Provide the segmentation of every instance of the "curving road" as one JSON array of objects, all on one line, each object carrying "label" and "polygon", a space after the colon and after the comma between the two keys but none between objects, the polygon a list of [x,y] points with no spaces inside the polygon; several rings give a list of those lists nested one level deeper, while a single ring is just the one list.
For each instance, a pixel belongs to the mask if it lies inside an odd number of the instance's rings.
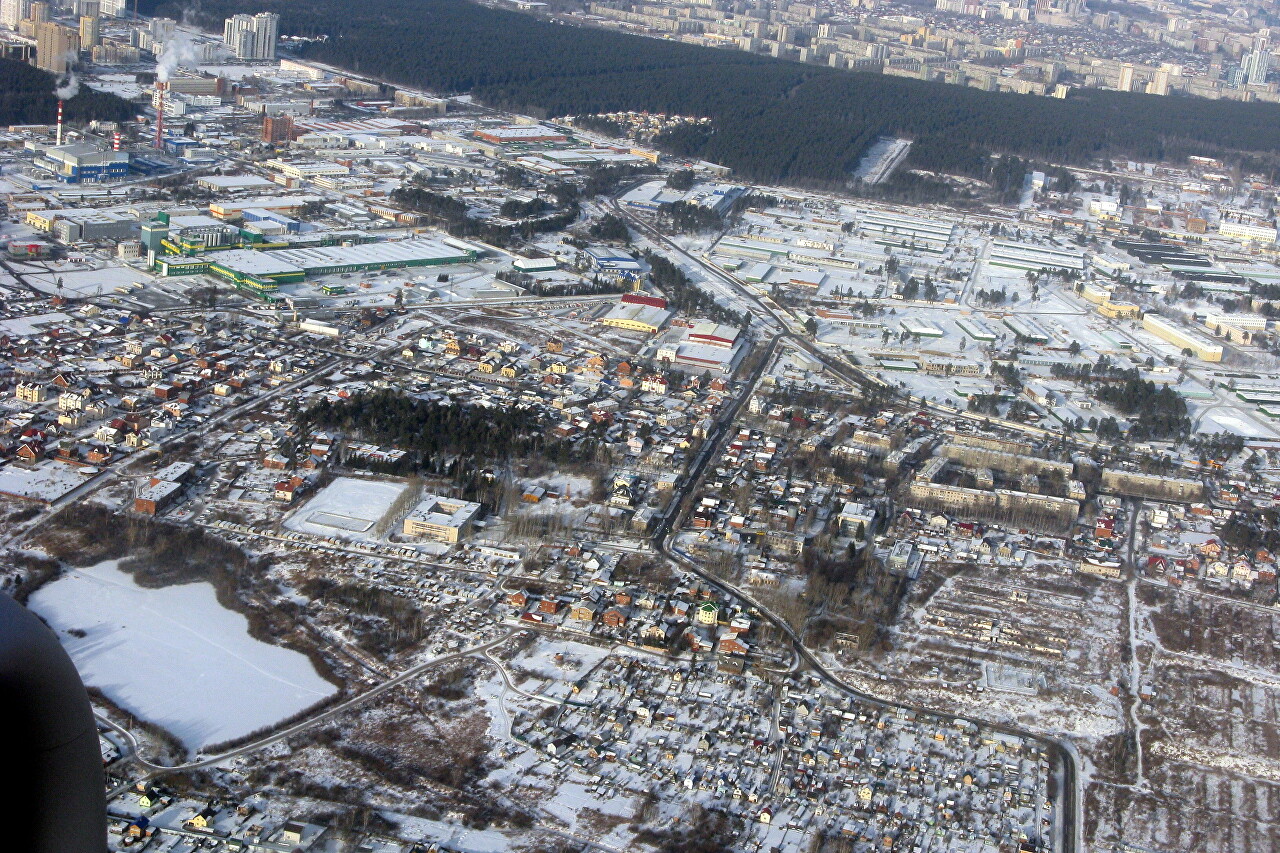
[{"label": "curving road", "polygon": [[132,734],[107,718],[99,716],[98,721],[125,737],[130,744],[132,752],[129,759],[148,770],[140,779],[146,780],[172,773],[206,768],[257,750],[304,731],[378,697],[435,668],[478,653],[483,654],[507,641],[519,631],[511,630],[496,639],[424,662],[345,700],[326,708],[313,716],[253,741],[215,755],[176,765],[157,764],[143,757]]},{"label": "curving road", "polygon": [[[825,366],[834,375],[858,387],[884,383],[846,363],[835,359],[803,337],[791,331],[793,320],[779,316],[777,311],[728,273],[687,252],[615,201],[613,207],[630,225],[653,241],[693,262],[710,277],[730,286],[739,297],[752,303],[783,329],[772,337],[766,357],[746,384],[746,389],[722,415],[715,430],[707,439],[654,534],[655,549],[713,587],[748,604],[790,640],[795,655],[828,684],[852,698],[880,707],[900,707],[927,714],[937,714],[937,710],[905,703],[892,703],[864,693],[845,682],[825,665],[788,623],[739,587],[704,571],[696,563],[673,546],[681,506],[701,481],[709,459],[718,452],[730,426],[784,339],[791,341]],[[1061,820],[1056,822],[1059,846],[1063,853],[1075,853],[1083,848],[1080,836],[1082,824],[1080,784],[1077,753],[1069,742],[1009,725],[968,716],[990,729],[1039,742],[1057,757],[1062,769]],[[988,420],[922,400],[908,398],[908,402],[953,416],[958,414],[979,420]],[[1019,429],[1049,434],[1045,431],[1014,424]]]}]

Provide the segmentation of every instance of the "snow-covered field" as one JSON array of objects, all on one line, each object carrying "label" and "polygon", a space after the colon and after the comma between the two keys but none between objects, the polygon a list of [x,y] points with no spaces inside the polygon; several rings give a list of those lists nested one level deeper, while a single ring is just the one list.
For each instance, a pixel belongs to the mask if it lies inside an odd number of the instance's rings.
[{"label": "snow-covered field", "polygon": [[[116,287],[132,285],[136,283],[150,284],[151,276],[128,267],[107,266],[101,269],[82,269],[34,274],[27,277],[28,282],[43,292],[53,295],[61,295],[77,297],[85,297],[114,294]],[[56,285],[60,279],[62,283],[61,289]]]},{"label": "snow-covered field", "polygon": [[284,524],[289,529],[318,536],[376,540],[375,525],[387,512],[406,487],[403,483],[391,481],[386,482],[343,477],[334,481],[294,513]]},{"label": "snow-covered field", "polygon": [[[303,654],[255,640],[249,635],[246,617],[219,605],[211,584],[197,583],[154,589],[141,588],[112,561],[72,572],[35,592],[29,606],[56,630],[88,686],[96,686],[120,706],[169,730],[190,748],[227,740],[266,726],[311,705],[337,689],[319,676]],[[66,633],[77,629],[86,633],[83,638]]]},{"label": "snow-covered field", "polygon": [[16,317],[0,320],[0,335],[21,336],[30,336],[37,335],[48,329],[70,324],[72,319],[69,315],[59,312],[53,312],[44,314]]},{"label": "snow-covered field", "polygon": [[49,462],[34,468],[11,466],[0,470],[0,493],[33,500],[54,501],[80,486],[96,469],[78,468],[53,462]]}]

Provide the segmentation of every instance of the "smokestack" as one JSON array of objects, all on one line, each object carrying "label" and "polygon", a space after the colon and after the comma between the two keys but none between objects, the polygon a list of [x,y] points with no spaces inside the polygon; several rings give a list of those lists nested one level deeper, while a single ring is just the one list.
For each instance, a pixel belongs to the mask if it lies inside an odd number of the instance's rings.
[{"label": "smokestack", "polygon": [[112,149],[115,153],[121,151],[121,135],[119,131],[113,132]]},{"label": "smokestack", "polygon": [[61,146],[63,142],[63,100],[59,99],[57,102],[57,129],[56,142],[57,146]]},{"label": "smokestack", "polygon": [[165,92],[167,84],[160,80],[156,85],[158,99],[157,102],[157,116],[155,140],[154,144],[156,149],[163,149],[164,116],[165,112]]}]

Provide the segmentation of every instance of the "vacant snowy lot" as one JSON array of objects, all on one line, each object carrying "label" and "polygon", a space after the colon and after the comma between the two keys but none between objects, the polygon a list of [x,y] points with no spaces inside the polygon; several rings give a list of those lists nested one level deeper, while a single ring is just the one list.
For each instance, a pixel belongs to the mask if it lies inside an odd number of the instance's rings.
[{"label": "vacant snowy lot", "polygon": [[244,616],[220,606],[210,583],[195,583],[156,589],[139,588],[112,560],[72,572],[35,592],[29,605],[57,631],[87,685],[99,687],[110,699],[138,716],[161,725],[193,749],[246,734],[288,716],[333,693],[337,688],[320,677],[303,654],[252,639]]}]

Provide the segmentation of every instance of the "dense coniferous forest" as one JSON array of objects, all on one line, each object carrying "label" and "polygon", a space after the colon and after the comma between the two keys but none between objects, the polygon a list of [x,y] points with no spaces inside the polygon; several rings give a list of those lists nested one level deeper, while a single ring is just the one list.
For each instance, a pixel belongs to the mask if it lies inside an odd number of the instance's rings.
[{"label": "dense coniferous forest", "polygon": [[535,455],[557,461],[570,461],[587,452],[585,447],[558,440],[547,435],[550,425],[529,411],[443,404],[386,390],[359,394],[341,401],[320,400],[299,416],[300,435],[315,429],[337,430],[377,444],[388,445],[418,454],[422,470],[444,473],[458,460],[491,461]]},{"label": "dense coniferous forest", "polygon": [[[15,60],[0,59],[0,125],[25,124],[52,124],[56,118],[56,99],[54,93],[57,82],[52,74]],[[136,108],[128,102],[114,95],[81,87],[79,93],[64,103],[65,120],[72,123],[86,123],[91,120],[124,121],[136,115]]]},{"label": "dense coniferous forest", "polygon": [[[913,168],[988,177],[990,153],[1006,153],[1041,161],[1080,164],[1102,155],[1144,159],[1179,159],[1189,154],[1280,153],[1280,106],[1083,90],[1065,99],[987,92],[956,86],[835,69],[594,29],[561,26],[520,13],[482,7],[465,0],[311,0],[305,4],[283,0],[205,0],[202,21],[216,29],[227,14],[268,10],[280,12],[284,34],[328,38],[305,45],[302,55],[397,83],[448,93],[470,92],[486,104],[544,117],[635,109],[709,117],[713,126],[674,132],[660,142],[675,153],[721,162],[748,179],[818,186],[842,185],[866,147],[882,134],[902,134],[917,141],[908,163]],[[169,0],[141,4],[178,17],[182,10]]]}]

